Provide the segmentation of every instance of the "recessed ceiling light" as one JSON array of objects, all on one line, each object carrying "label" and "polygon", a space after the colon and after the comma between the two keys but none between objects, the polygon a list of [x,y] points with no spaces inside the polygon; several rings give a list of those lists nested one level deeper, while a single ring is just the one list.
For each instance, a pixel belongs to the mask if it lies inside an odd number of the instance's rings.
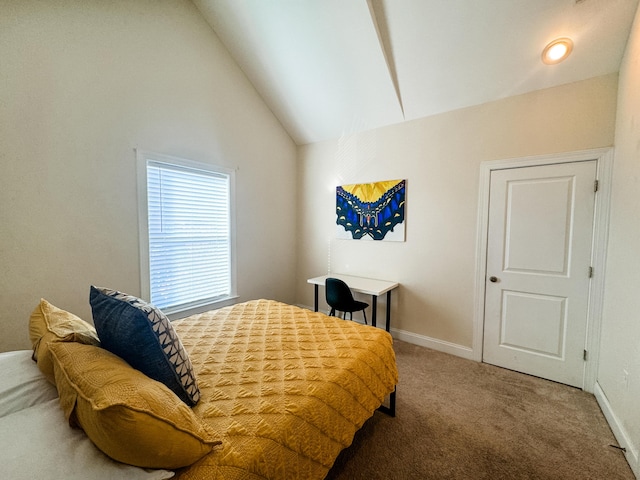
[{"label": "recessed ceiling light", "polygon": [[544,49],[542,53],[542,62],[548,65],[551,65],[559,63],[568,57],[573,48],[573,43],[571,39],[567,38],[559,38],[549,43]]}]

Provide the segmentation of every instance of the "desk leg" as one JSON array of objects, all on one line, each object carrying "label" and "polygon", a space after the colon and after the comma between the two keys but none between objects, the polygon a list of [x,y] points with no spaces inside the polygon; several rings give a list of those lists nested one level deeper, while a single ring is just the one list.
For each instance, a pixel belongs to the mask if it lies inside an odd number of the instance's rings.
[{"label": "desk leg", "polygon": [[388,332],[390,331],[391,315],[391,291],[387,292],[386,314],[386,331]]},{"label": "desk leg", "polygon": [[316,284],[314,284],[314,312],[318,312],[318,296],[319,286]]},{"label": "desk leg", "polygon": [[377,305],[377,297],[376,295],[372,295],[372,326],[376,328]]}]

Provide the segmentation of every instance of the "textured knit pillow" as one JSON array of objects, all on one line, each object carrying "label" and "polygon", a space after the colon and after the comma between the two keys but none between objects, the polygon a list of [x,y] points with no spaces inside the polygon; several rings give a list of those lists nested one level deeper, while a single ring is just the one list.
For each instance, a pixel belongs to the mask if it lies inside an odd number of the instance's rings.
[{"label": "textured knit pillow", "polygon": [[76,342],[93,345],[100,344],[95,328],[91,325],[73,314],[56,307],[42,298],[38,305],[31,314],[29,325],[29,332],[33,350],[33,358],[44,375],[50,382],[54,384],[53,369],[49,352],[49,344],[53,342]]},{"label": "textured knit pillow", "polygon": [[102,348],[74,343],[55,343],[51,348],[56,384],[60,398],[60,403],[71,426],[82,428],[97,447],[114,460],[139,467],[174,469],[192,464],[211,451],[214,446],[221,443],[216,433],[196,416],[191,409],[163,384],[153,380],[130,366],[122,359]]},{"label": "textured knit pillow", "polygon": [[187,353],[168,318],[156,307],[136,297],[112,290],[92,286],[90,296],[93,318],[102,347],[112,352],[151,378],[163,383],[187,404],[194,405],[199,401],[200,395],[192,365]]}]

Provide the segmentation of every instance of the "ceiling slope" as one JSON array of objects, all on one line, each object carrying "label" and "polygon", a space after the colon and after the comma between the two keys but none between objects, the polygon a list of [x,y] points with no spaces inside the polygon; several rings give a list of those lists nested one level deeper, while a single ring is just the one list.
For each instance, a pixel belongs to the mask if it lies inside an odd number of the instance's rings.
[{"label": "ceiling slope", "polygon": [[[311,143],[511,96],[619,71],[618,70],[639,0],[225,0],[193,0],[199,9],[265,101],[297,144]],[[566,35],[574,40],[574,52],[565,62],[551,67],[540,62],[541,51],[549,41]]]}]

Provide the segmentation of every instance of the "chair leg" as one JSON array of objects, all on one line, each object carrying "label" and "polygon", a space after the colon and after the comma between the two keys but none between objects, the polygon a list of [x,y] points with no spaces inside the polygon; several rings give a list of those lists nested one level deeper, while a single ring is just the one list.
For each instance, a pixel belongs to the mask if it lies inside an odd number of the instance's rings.
[{"label": "chair leg", "polygon": [[332,308],[329,314],[329,316],[335,316],[335,308]]},{"label": "chair leg", "polygon": [[366,309],[363,309],[363,313],[365,324],[368,325],[366,315]]}]

